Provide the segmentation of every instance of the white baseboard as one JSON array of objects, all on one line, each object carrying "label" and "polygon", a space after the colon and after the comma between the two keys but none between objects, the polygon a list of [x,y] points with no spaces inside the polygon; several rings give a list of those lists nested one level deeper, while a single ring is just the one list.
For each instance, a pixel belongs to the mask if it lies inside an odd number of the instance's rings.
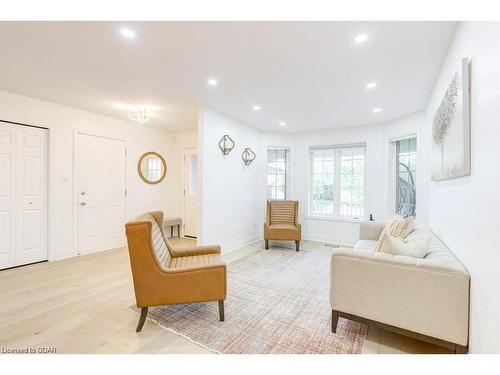
[{"label": "white baseboard", "polygon": [[307,234],[307,233],[303,235],[303,239],[306,240],[320,242],[336,244],[343,246],[353,246],[353,243],[350,243],[344,240],[340,240],[336,238],[326,235],[315,235]]},{"label": "white baseboard", "polygon": [[230,246],[229,248],[223,249],[223,254],[227,254],[240,249],[244,247],[248,246],[262,240],[262,236],[254,236],[241,241],[240,241],[234,245]]}]

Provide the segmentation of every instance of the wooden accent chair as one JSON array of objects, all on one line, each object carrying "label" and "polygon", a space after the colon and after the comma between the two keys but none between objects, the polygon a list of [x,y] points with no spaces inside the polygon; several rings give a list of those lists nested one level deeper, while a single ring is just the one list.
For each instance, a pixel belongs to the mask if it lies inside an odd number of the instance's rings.
[{"label": "wooden accent chair", "polygon": [[226,266],[222,259],[220,246],[205,246],[182,249],[173,249],[166,238],[163,229],[163,213],[159,211],[147,213],[131,221],[126,224],[126,232],[137,306],[141,308],[141,313],[136,332],[140,332],[144,324],[149,306],[218,301],[220,321],[224,321],[224,301],[227,293]]},{"label": "wooden accent chair", "polygon": [[298,201],[294,201],[286,200],[282,201],[274,200],[269,200],[267,203],[267,220],[264,226],[265,249],[269,249],[269,240],[288,240],[295,241],[296,245],[296,251],[299,251],[301,236],[301,224],[298,223]]}]

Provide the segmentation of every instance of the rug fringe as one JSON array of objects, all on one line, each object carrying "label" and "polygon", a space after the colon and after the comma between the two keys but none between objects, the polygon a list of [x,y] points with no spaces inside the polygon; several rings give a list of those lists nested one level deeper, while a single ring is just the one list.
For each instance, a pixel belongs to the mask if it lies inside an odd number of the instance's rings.
[{"label": "rug fringe", "polygon": [[[199,342],[192,339],[186,335],[183,334],[169,327],[167,327],[160,323],[155,319],[148,317],[146,317],[146,319],[162,328],[163,329],[170,332],[175,334],[209,351],[216,354],[222,354],[222,353],[214,349],[210,348]],[[137,315],[141,315],[137,311],[130,307],[126,308],[128,310],[136,314]]]}]

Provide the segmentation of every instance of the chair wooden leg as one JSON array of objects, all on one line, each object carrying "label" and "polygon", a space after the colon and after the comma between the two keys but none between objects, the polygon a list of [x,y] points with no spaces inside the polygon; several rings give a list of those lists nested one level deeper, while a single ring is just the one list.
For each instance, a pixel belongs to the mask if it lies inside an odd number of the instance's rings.
[{"label": "chair wooden leg", "polygon": [[265,249],[269,249],[269,240],[266,239],[265,242]]},{"label": "chair wooden leg", "polygon": [[331,328],[333,333],[336,333],[337,326],[339,317],[339,315],[338,311],[332,310],[332,315]]},{"label": "chair wooden leg", "polygon": [[141,313],[138,324],[136,330],[136,332],[140,332],[142,329],[145,322],[148,311],[148,307],[142,307],[141,309]]},{"label": "chair wooden leg", "polygon": [[296,245],[296,250],[298,253],[300,246],[300,239],[299,241],[295,241]]},{"label": "chair wooden leg", "polygon": [[463,346],[456,344],[455,347],[455,351],[454,349],[455,354],[467,354],[468,352],[468,348],[467,346]]},{"label": "chair wooden leg", "polygon": [[225,317],[224,316],[224,300],[219,300],[218,303],[219,313],[219,317],[220,321],[224,321]]}]

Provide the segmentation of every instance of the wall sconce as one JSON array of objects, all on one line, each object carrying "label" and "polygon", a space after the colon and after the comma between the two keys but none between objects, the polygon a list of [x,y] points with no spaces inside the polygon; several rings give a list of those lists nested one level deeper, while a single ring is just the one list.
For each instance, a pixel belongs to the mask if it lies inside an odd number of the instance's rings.
[{"label": "wall sconce", "polygon": [[245,148],[241,156],[243,161],[244,161],[245,165],[249,165],[255,158],[256,156],[254,152],[249,148]]},{"label": "wall sconce", "polygon": [[219,147],[223,153],[224,155],[228,155],[235,145],[234,141],[227,135],[224,135],[219,142]]}]

